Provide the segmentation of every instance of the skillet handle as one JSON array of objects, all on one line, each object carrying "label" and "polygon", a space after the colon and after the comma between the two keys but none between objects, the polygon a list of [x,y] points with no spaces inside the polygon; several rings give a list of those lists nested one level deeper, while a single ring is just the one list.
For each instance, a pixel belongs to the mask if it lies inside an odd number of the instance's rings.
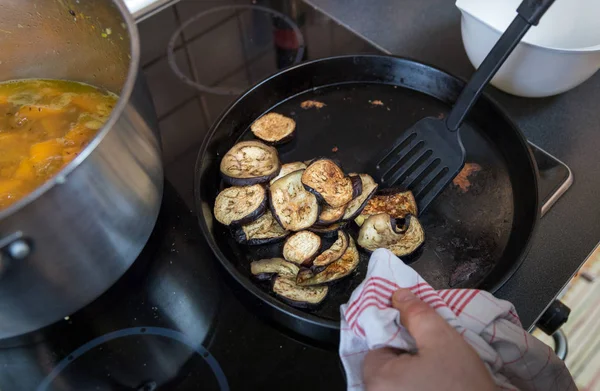
[{"label": "skillet handle", "polygon": [[558,300],[554,300],[542,315],[536,324],[537,329],[538,328],[548,335],[553,337],[555,344],[555,353],[560,359],[564,361],[568,353],[568,342],[565,334],[561,328],[568,320],[571,310],[565,304]]},{"label": "skillet handle", "polygon": [[517,10],[518,14],[485,58],[465,87],[458,98],[446,121],[447,128],[451,131],[457,131],[471,108],[475,103],[485,87],[508,57],[532,25],[537,25],[540,19],[554,1],[555,0],[524,0]]},{"label": "skillet handle", "polygon": [[569,317],[571,311],[569,307],[568,307],[559,300],[554,300],[542,315],[536,324],[538,328],[548,335],[552,335],[562,327],[567,321]]}]

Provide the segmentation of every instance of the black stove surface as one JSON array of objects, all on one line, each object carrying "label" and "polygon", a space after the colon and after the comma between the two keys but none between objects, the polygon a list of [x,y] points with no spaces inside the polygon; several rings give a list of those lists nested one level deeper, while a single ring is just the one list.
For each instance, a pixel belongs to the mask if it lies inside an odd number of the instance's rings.
[{"label": "black stove surface", "polygon": [[159,219],[145,249],[127,273],[109,290],[90,305],[51,326],[20,338],[0,342],[0,390],[268,390],[345,389],[344,377],[335,346],[321,346],[281,329],[261,315],[260,306],[246,301],[246,294],[224,274],[201,235],[193,205],[193,176],[195,160],[203,136],[220,111],[234,99],[239,91],[295,61],[351,53],[380,53],[377,49],[300,1],[261,1],[257,3],[289,16],[285,20],[265,11],[233,8],[208,13],[187,27],[176,41],[174,57],[181,72],[188,80],[183,82],[169,67],[166,50],[170,35],[185,21],[216,6],[251,4],[247,1],[182,1],[141,23],[142,61],[158,114],[167,180]]},{"label": "black stove surface", "polygon": [[[238,301],[221,274],[201,236],[196,218],[168,182],[158,222],[146,248],[127,273],[101,297],[80,311],[49,327],[21,338],[2,342],[0,350],[0,390],[202,390],[279,389],[281,379],[289,380],[290,389],[304,389],[316,385],[344,387],[336,353],[305,344],[289,337],[268,325]],[[321,370],[331,375],[323,378]]]}]

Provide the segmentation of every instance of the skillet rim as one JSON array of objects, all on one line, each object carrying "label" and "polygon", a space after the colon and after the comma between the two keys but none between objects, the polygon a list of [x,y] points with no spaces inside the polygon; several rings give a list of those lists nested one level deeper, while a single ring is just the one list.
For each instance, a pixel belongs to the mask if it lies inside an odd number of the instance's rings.
[{"label": "skillet rim", "polygon": [[[339,321],[334,321],[302,311],[282,302],[271,296],[251,281],[249,277],[239,271],[235,265],[222,253],[218,245],[213,238],[209,228],[206,223],[202,206],[202,198],[200,190],[202,181],[201,169],[206,150],[215,133],[230,111],[250,94],[254,90],[282,74],[292,72],[298,68],[327,61],[361,58],[390,58],[404,62],[409,62],[443,74],[448,77],[457,80],[462,84],[466,84],[465,79],[454,75],[433,65],[404,56],[398,56],[383,54],[356,54],[327,57],[304,62],[282,69],[251,86],[231,103],[223,111],[211,126],[204,138],[196,159],[194,177],[194,200],[198,221],[203,235],[216,258],[229,274],[244,288],[268,306],[293,318],[335,331],[339,331],[340,327]],[[499,103],[484,90],[478,100],[487,100],[491,106],[514,131],[517,140],[526,152],[530,167],[533,171],[533,186],[536,192],[532,196],[535,209],[533,223],[525,243],[517,259],[495,285],[486,290],[491,293],[495,293],[509,280],[522,265],[532,245],[532,239],[537,230],[541,212],[539,202],[539,171],[535,159],[524,134]],[[482,289],[478,287],[473,289]]]}]

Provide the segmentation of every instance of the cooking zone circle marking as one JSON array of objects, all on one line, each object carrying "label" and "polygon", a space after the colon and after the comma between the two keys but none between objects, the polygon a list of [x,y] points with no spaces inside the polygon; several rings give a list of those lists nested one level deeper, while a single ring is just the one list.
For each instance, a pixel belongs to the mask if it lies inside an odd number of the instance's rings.
[{"label": "cooking zone circle marking", "polygon": [[168,46],[168,61],[171,68],[181,81],[201,91],[221,95],[240,95],[248,88],[224,87],[213,87],[202,84],[191,79],[181,71],[176,62],[175,53],[176,42],[184,30],[193,23],[205,16],[214,13],[222,11],[241,10],[261,11],[272,15],[284,21],[294,32],[297,42],[297,48],[295,57],[291,65],[299,64],[303,57],[305,49],[304,37],[296,23],[289,17],[275,10],[266,7],[254,5],[232,5],[226,6],[215,7],[197,14],[183,23],[173,34],[170,39]]},{"label": "cooking zone circle marking", "polygon": [[139,335],[149,335],[166,337],[177,341],[186,345],[200,355],[210,367],[214,374],[219,385],[220,391],[229,391],[228,382],[217,360],[201,345],[192,340],[184,334],[170,329],[155,327],[134,327],[120,330],[102,335],[90,341],[78,348],[63,359],[57,365],[46,377],[37,388],[36,391],[43,391],[48,390],[51,383],[66,367],[88,351],[100,345],[115,339],[123,337]]}]

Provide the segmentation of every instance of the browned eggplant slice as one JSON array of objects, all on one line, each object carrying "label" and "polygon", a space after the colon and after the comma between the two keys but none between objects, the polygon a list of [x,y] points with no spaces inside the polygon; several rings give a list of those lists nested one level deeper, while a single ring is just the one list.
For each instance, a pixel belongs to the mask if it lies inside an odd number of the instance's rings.
[{"label": "browned eggplant slice", "polygon": [[315,233],[308,231],[300,231],[289,237],[286,241],[283,248],[283,255],[286,260],[293,263],[304,266],[310,266],[313,260],[318,253],[321,246],[321,238]]},{"label": "browned eggplant slice", "polygon": [[234,145],[224,156],[220,165],[220,171],[225,182],[232,185],[250,185],[260,183],[268,182],[277,175],[280,169],[280,163],[277,151],[274,147],[269,146],[257,141],[244,141]]},{"label": "browned eggplant slice", "polygon": [[339,259],[333,262],[317,273],[310,269],[304,269],[299,272],[297,276],[296,283],[301,286],[306,286],[319,285],[332,282],[340,279],[348,275],[355,270],[359,263],[360,257],[353,238],[349,236],[349,243],[347,249]]},{"label": "browned eggplant slice", "polygon": [[357,175],[361,178],[362,187],[362,191],[360,195],[354,198],[348,205],[344,214],[343,219],[345,221],[351,220],[358,216],[366,205],[369,200],[375,193],[378,187],[378,185],[369,174],[350,174],[350,177]]},{"label": "browned eggplant slice", "polygon": [[330,206],[335,207],[340,207],[350,202],[354,193],[352,180],[344,174],[342,170],[336,163],[329,159],[318,159],[313,162],[307,167],[302,176],[302,182],[307,189],[313,193]]},{"label": "browned eggplant slice", "polygon": [[251,126],[251,130],[256,137],[266,142],[273,144],[279,144],[292,140],[296,126],[295,120],[280,114],[272,112],[264,115],[255,121]]},{"label": "browned eggplant slice", "polygon": [[301,179],[304,170],[297,170],[279,179],[272,184],[269,189],[270,195],[269,199],[272,213],[277,220],[285,229],[293,231],[299,231],[312,226],[317,220],[319,213],[319,205],[315,195],[304,189]]},{"label": "browned eggplant slice", "polygon": [[256,220],[250,223],[237,228],[233,233],[235,240],[242,244],[253,245],[259,245],[273,243],[282,240],[290,234],[290,231],[285,230],[276,220],[268,208],[263,215]]},{"label": "browned eggplant slice", "polygon": [[344,223],[335,223],[328,226],[324,226],[314,225],[308,229],[310,230],[310,231],[318,234],[325,238],[335,238],[337,235],[337,231],[343,228],[346,224]]},{"label": "browned eggplant slice", "polygon": [[337,222],[341,220],[343,216],[346,209],[346,205],[339,207],[335,208],[328,205],[323,205],[316,224],[322,226],[326,225],[330,225]]},{"label": "browned eggplant slice", "polygon": [[290,173],[299,170],[304,169],[308,166],[303,162],[294,162],[290,163],[282,164],[279,174],[269,182],[272,184],[278,179]]},{"label": "browned eggplant slice", "polygon": [[355,218],[355,221],[360,227],[369,216],[377,214],[384,213],[395,219],[403,219],[408,215],[418,216],[418,210],[416,201],[411,191],[396,189],[386,189],[383,191],[379,192],[371,198],[359,216]]},{"label": "browned eggplant slice", "polygon": [[275,294],[289,304],[301,308],[309,308],[317,306],[326,298],[329,288],[326,286],[301,286],[297,285],[294,279],[280,276],[276,276],[273,280],[272,290]]},{"label": "browned eggplant slice", "polygon": [[386,248],[399,257],[411,254],[423,244],[425,239],[424,230],[416,217],[408,215],[405,220],[405,228],[400,230],[396,229],[396,220],[385,214],[379,214],[368,217],[361,227],[358,238],[358,244],[365,249],[372,252],[378,248]]},{"label": "browned eggplant slice", "polygon": [[261,280],[271,279],[274,275],[278,275],[287,278],[295,279],[299,271],[299,267],[296,265],[281,258],[269,258],[251,262],[250,266],[252,275]]},{"label": "browned eggplant slice", "polygon": [[235,186],[225,189],[219,193],[215,201],[214,210],[214,217],[221,223],[225,225],[231,225],[244,224],[257,219],[265,212],[267,204],[267,194],[264,186],[258,184],[250,186]]},{"label": "browned eggplant slice", "polygon": [[324,267],[337,260],[344,254],[348,247],[349,241],[348,234],[340,230],[338,233],[338,238],[329,248],[318,255],[313,261],[312,266],[315,267]]}]

